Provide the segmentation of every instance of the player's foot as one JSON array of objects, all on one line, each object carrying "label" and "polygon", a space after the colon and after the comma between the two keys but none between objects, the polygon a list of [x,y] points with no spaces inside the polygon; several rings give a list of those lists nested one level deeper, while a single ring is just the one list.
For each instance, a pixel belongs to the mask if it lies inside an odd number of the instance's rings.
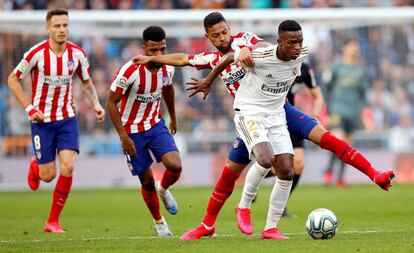
[{"label": "player's foot", "polygon": [[297,218],[297,215],[289,213],[286,208],[285,208],[282,214],[282,217],[291,218]]},{"label": "player's foot", "polygon": [[44,227],[43,231],[47,233],[64,233],[67,232],[63,230],[58,222],[47,222]]},{"label": "player's foot", "polygon": [[250,209],[248,208],[239,208],[238,205],[236,205],[235,210],[236,214],[236,218],[239,230],[243,233],[247,235],[249,235],[253,234],[253,228],[251,220],[251,216]]},{"label": "player's foot", "polygon": [[289,238],[283,235],[279,230],[280,229],[274,228],[270,228],[272,229],[264,230],[262,233],[261,239],[267,239],[284,240],[288,240]]},{"label": "player's foot", "polygon": [[154,221],[154,229],[157,235],[160,236],[172,236],[173,234],[170,230],[168,225],[164,218],[163,216],[161,221]]},{"label": "player's foot", "polygon": [[169,190],[167,190],[161,189],[161,186],[159,181],[157,181],[156,184],[156,189],[166,209],[169,213],[174,215],[177,214],[178,210],[178,206],[176,201],[174,197]]},{"label": "player's foot", "polygon": [[393,170],[389,170],[385,172],[379,172],[375,175],[373,180],[377,185],[383,189],[383,190],[388,191],[391,186],[392,188],[392,180],[395,176],[394,172]]},{"label": "player's foot", "polygon": [[347,185],[346,181],[344,179],[340,179],[336,182],[335,186],[336,184],[336,187],[341,188],[345,188]]},{"label": "player's foot", "polygon": [[38,176],[39,172],[39,170],[36,158],[33,156],[32,156],[28,173],[27,180],[29,186],[31,190],[35,191],[39,188],[40,182],[40,177]]},{"label": "player's foot", "polygon": [[181,240],[197,240],[205,236],[211,236],[213,235],[215,231],[215,227],[214,226],[210,229],[207,229],[203,223],[193,229],[188,231],[181,236],[180,239]]},{"label": "player's foot", "polygon": [[333,177],[333,172],[329,170],[330,171],[325,172],[324,175],[323,180],[323,184],[326,186],[332,183]]}]

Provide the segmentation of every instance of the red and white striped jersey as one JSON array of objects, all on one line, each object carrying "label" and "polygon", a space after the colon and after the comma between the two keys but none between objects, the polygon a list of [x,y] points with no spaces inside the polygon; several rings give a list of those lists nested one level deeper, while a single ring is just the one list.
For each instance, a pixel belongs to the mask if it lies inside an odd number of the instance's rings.
[{"label": "red and white striped jersey", "polygon": [[89,73],[89,66],[86,54],[82,48],[71,42],[66,42],[66,48],[62,56],[58,57],[50,47],[48,39],[29,49],[24,55],[24,57],[14,70],[14,72],[19,79],[22,79],[31,73],[32,84],[31,101],[33,106],[44,114],[44,122],[52,122],[57,121],[75,116],[75,106],[73,102],[72,87],[72,80],[75,71],[81,80],[87,80],[90,78]]},{"label": "red and white striped jersey", "polygon": [[[245,72],[237,63],[233,63],[225,69],[219,76],[222,80],[226,86],[230,94],[234,97],[239,86],[239,81],[245,76]],[[220,61],[223,56],[219,51],[209,52],[211,51],[207,51],[200,54],[194,55],[190,55],[188,59],[190,64],[199,70],[204,69],[212,69]],[[256,35],[250,32],[241,32],[234,36],[231,37],[231,48],[230,52],[234,51],[239,50],[244,47],[250,47],[254,45],[258,42],[263,40]]]},{"label": "red and white striped jersey", "polygon": [[123,95],[119,111],[120,111],[122,123],[127,133],[134,133],[143,132],[148,130],[161,120],[162,115],[160,109],[160,105],[162,94],[162,88],[167,85],[172,85],[172,80],[174,73],[174,67],[168,65],[164,65],[156,72],[151,72],[143,65],[135,66],[130,60],[120,68],[110,88],[114,92]]}]

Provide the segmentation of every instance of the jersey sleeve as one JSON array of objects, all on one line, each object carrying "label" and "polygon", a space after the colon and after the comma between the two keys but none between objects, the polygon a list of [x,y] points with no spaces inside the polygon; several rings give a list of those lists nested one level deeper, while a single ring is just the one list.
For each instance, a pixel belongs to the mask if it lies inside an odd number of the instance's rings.
[{"label": "jersey sleeve", "polygon": [[79,65],[77,69],[77,74],[82,81],[85,81],[90,79],[89,63],[87,57],[86,53],[82,51],[82,53],[79,53]]},{"label": "jersey sleeve", "polygon": [[34,47],[32,48],[24,54],[23,58],[15,68],[14,71],[13,71],[18,78],[21,79],[25,78],[31,71],[33,69],[37,62],[37,53],[33,51],[35,50]]},{"label": "jersey sleeve", "polygon": [[240,38],[241,42],[240,44],[245,45],[243,46],[251,47],[258,43],[260,41],[264,41],[259,36],[251,32],[242,32],[238,34],[237,33],[236,38]]},{"label": "jersey sleeve", "polygon": [[212,63],[215,58],[216,58],[216,54],[208,51],[200,54],[194,55],[190,55],[188,56],[188,60],[191,66],[192,66],[199,70],[204,69],[211,69]]},{"label": "jersey sleeve", "polygon": [[116,93],[121,94],[125,94],[131,84],[133,84],[136,78],[137,74],[137,66],[133,65],[131,60],[129,62],[123,65],[119,70],[110,87],[110,90]]},{"label": "jersey sleeve", "polygon": [[172,82],[175,71],[175,68],[172,66],[167,65],[167,75],[168,79],[166,85],[171,85],[174,83]]}]

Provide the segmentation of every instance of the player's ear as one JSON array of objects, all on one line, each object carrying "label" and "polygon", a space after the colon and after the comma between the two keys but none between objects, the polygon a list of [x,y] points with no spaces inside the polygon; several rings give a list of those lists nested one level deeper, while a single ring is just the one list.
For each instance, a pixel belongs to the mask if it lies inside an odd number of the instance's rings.
[{"label": "player's ear", "polygon": [[204,37],[208,39],[208,34],[206,32],[204,36],[206,36]]}]

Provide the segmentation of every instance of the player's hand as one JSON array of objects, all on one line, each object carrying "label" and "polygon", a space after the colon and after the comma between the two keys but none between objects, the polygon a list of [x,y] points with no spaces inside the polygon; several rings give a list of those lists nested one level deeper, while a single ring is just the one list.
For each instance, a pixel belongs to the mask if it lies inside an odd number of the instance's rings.
[{"label": "player's hand", "polygon": [[237,59],[235,60],[240,66],[244,68],[253,67],[254,65],[254,63],[253,58],[252,58],[250,49],[246,47],[242,48],[239,54]]},{"label": "player's hand", "polygon": [[101,105],[99,104],[94,107],[95,113],[95,117],[96,115],[97,121],[98,123],[102,123],[104,121],[105,117],[105,111]]},{"label": "player's hand", "polygon": [[171,119],[169,125],[170,133],[173,135],[175,135],[177,131],[177,125],[176,120]]},{"label": "player's hand", "polygon": [[30,116],[30,121],[43,121],[44,119],[44,115],[41,111],[37,110],[36,111],[36,112]]},{"label": "player's hand", "polygon": [[136,151],[134,142],[130,139],[128,135],[125,135],[120,137],[124,154],[131,156],[135,156],[136,155]]},{"label": "player's hand", "polygon": [[134,56],[132,59],[133,64],[136,65],[141,65],[146,64],[151,61],[151,57],[149,56],[141,55],[137,55],[139,56]]},{"label": "player's hand", "polygon": [[196,78],[191,78],[192,81],[186,82],[187,86],[184,90],[191,91],[193,92],[188,96],[191,97],[198,93],[203,93],[203,100],[205,100],[210,90],[210,86],[207,82],[206,79],[200,79],[200,80]]},{"label": "player's hand", "polygon": [[44,114],[39,110],[33,107],[33,105],[29,104],[25,109],[25,110],[28,115],[30,119],[30,121],[43,121],[44,119]]}]

